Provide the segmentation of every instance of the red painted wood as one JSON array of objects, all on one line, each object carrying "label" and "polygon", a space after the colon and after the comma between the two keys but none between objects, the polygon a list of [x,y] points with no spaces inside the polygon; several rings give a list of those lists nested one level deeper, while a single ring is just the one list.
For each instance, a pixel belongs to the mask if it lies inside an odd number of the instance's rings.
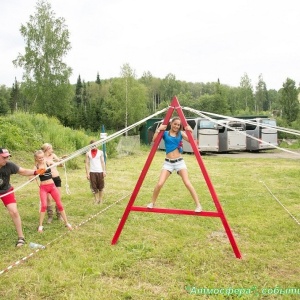
[{"label": "red painted wood", "polygon": [[[133,192],[122,217],[111,243],[112,245],[116,244],[129,215],[130,211],[149,212],[156,213],[175,214],[190,215],[210,217],[220,217],[222,223],[230,242],[236,257],[241,259],[241,254],[235,240],[220,203],[216,193],[196,144],[190,131],[186,131],[188,138],[193,150],[198,163],[207,185],[216,208],[217,212],[204,212],[197,213],[191,210],[158,208],[149,209],[145,207],[133,206],[135,200],[149,168],[162,137],[163,132],[160,132],[152,147]],[[188,125],[183,113],[182,109],[176,97],[173,97],[170,107],[163,122],[163,124],[167,125],[175,109],[180,118],[184,129]]]},{"label": "red painted wood", "polygon": [[219,213],[217,212],[210,212],[206,211],[198,212],[197,213],[192,210],[179,209],[161,208],[156,207],[151,209],[147,208],[148,207],[132,206],[131,209],[131,211],[136,211],[154,213],[174,214],[185,215],[191,215],[209,217],[220,217]]},{"label": "red painted wood", "polygon": [[[162,137],[163,133],[163,131],[161,131],[158,135],[154,143],[147,159],[141,173],[133,192],[127,206],[119,224],[115,234],[112,240],[112,244],[114,244],[117,242],[120,235],[127,219],[132,206],[141,187],[148,170],[150,166],[157,149]],[[164,125],[167,125],[173,113],[174,109],[174,108],[170,107],[167,113],[163,122]]]},{"label": "red painted wood", "polygon": [[[227,221],[221,205],[218,199],[218,197],[216,193],[207,171],[201,156],[198,150],[198,148],[194,140],[191,132],[187,131],[186,132],[186,133],[188,137],[196,158],[205,180],[213,200],[217,210],[218,211],[225,230],[229,239],[234,252],[237,258],[241,258],[241,254],[236,243],[233,235]],[[179,116],[181,120],[183,128],[188,125],[183,113],[182,109],[180,106],[176,97],[172,98],[177,100],[177,106],[178,108],[176,109]]]}]

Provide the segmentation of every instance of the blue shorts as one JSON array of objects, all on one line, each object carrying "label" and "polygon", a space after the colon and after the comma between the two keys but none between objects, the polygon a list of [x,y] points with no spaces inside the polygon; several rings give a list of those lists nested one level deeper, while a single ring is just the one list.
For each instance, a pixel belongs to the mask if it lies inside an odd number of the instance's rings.
[{"label": "blue shorts", "polygon": [[187,167],[183,159],[182,160],[175,162],[169,162],[165,160],[164,164],[163,165],[162,169],[169,171],[171,174],[174,171],[178,172],[179,171],[183,169],[187,169]]}]

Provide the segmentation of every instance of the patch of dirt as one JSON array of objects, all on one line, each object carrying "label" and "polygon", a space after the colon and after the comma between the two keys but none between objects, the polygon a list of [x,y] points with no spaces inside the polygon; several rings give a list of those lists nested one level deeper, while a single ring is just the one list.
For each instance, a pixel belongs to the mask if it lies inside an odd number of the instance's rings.
[{"label": "patch of dirt", "polygon": [[[209,236],[208,234],[208,238],[211,240],[218,240],[222,242],[226,242],[227,243],[229,238],[228,237],[225,231],[224,232],[222,231],[213,231]],[[232,232],[233,235],[236,239],[238,236],[238,235]]]}]

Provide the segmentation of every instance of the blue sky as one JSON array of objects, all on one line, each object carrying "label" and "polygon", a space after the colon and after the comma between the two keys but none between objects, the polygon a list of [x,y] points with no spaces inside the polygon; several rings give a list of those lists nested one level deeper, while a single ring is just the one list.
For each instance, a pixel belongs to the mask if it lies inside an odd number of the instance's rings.
[{"label": "blue sky", "polygon": [[[300,44],[299,40],[300,12],[298,0],[226,0],[180,0],[87,0],[83,1],[73,0],[49,0],[56,17],[64,17],[70,33],[70,40],[72,47],[65,60],[74,71],[70,81],[75,84],[79,74],[86,81],[94,81],[98,71],[101,79],[120,76],[121,67],[127,62],[135,72],[137,77],[148,71],[155,77],[163,78],[170,73],[174,74],[178,80],[194,82],[210,82],[220,79],[221,83],[239,87],[241,77],[247,72],[255,89],[260,73],[269,89],[280,89],[287,76],[295,81],[298,87],[300,80]],[[0,85],[12,86],[15,77],[21,82],[23,69],[13,67],[12,61],[19,53],[24,53],[24,41],[19,31],[21,25],[29,21],[29,16],[35,13],[36,0],[10,0],[1,3],[0,18],[0,67]]]}]

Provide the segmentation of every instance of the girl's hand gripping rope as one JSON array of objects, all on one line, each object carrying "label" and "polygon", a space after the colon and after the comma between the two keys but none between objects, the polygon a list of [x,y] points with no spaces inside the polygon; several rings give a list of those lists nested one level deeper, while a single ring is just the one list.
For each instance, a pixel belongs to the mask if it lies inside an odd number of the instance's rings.
[{"label": "girl's hand gripping rope", "polygon": [[38,169],[34,171],[34,175],[43,175],[46,171],[46,169]]}]

